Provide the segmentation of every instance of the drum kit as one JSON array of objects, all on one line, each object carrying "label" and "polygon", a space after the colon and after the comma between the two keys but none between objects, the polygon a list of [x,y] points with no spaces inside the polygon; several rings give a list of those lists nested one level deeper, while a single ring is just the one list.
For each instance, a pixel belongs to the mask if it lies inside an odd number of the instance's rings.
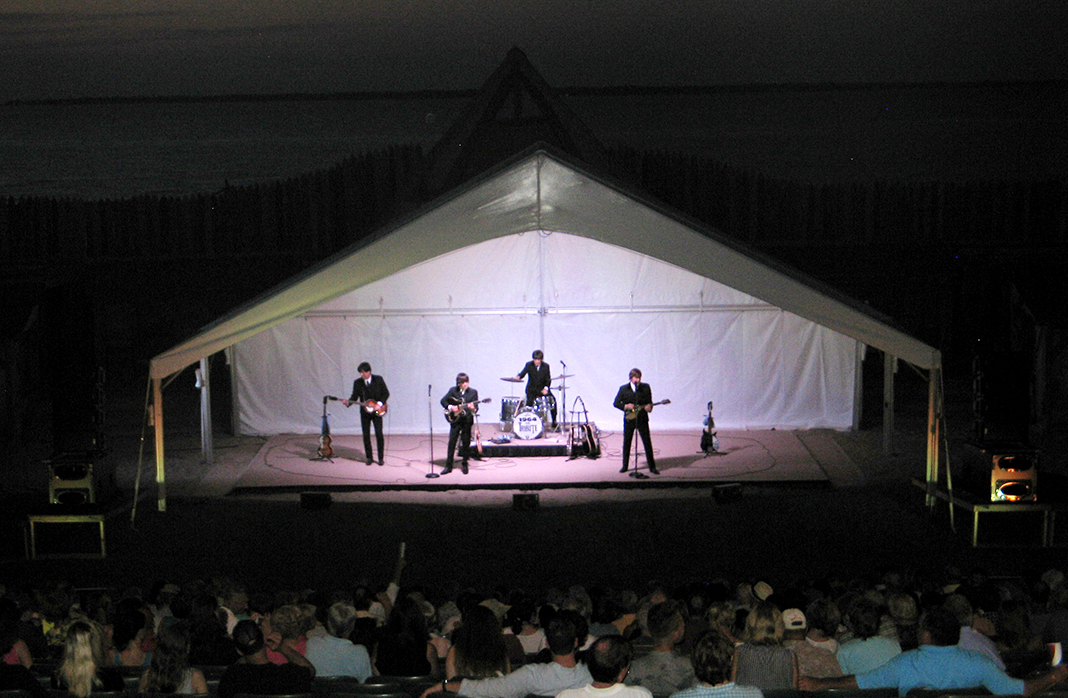
[{"label": "drum kit", "polygon": [[[506,432],[511,432],[519,439],[530,440],[539,438],[553,430],[552,416],[556,409],[556,398],[552,394],[538,397],[532,405],[527,405],[525,399],[517,397],[503,397],[500,418],[500,430]],[[562,374],[551,379],[562,383],[551,387],[561,390],[566,397],[566,380],[575,374]],[[501,381],[517,383],[523,380],[512,377],[502,377]],[[556,430],[562,430],[565,425],[559,425]]]}]

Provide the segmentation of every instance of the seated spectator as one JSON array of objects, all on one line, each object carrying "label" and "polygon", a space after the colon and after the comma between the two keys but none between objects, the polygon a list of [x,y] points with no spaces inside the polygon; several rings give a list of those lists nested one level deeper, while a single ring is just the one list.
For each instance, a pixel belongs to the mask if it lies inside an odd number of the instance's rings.
[{"label": "seated spectator", "polygon": [[631,662],[631,644],[620,635],[606,635],[595,640],[587,653],[587,665],[593,682],[583,687],[566,689],[558,693],[558,698],[594,698],[599,696],[606,698],[652,698],[651,692],[645,687],[624,685],[623,680],[627,676]]},{"label": "seated spectator", "polygon": [[33,657],[28,645],[20,637],[20,621],[18,608],[16,604],[7,599],[0,599],[0,655],[4,664],[13,665],[17,664],[29,668],[33,666]]},{"label": "seated spectator", "polygon": [[116,666],[148,666],[151,658],[151,653],[144,651],[143,644],[147,633],[148,618],[141,608],[130,605],[122,605],[117,610],[112,627],[112,635],[113,651],[110,660]]},{"label": "seated spectator", "polygon": [[[310,692],[315,672],[313,665],[303,656],[280,640],[277,635],[267,640],[255,621],[246,620],[237,622],[234,628],[233,639],[241,658],[226,669],[220,680],[217,693],[218,698],[231,698],[240,693],[263,695],[294,694]],[[273,649],[284,655],[287,661],[283,665],[269,662],[266,651],[268,642],[274,645]]]},{"label": "seated spectator", "polygon": [[90,621],[74,621],[68,628],[63,646],[62,659],[52,679],[52,688],[67,690],[70,695],[84,698],[93,692],[106,691],[125,691],[125,685],[122,674],[115,668],[105,665],[102,632],[98,625]]},{"label": "seated spectator", "polygon": [[973,625],[974,617],[972,606],[968,598],[961,594],[951,594],[944,602],[944,607],[948,610],[957,618],[960,625],[960,638],[958,643],[961,648],[978,652],[990,658],[1000,669],[1005,670],[1005,664],[993,640],[974,629]]},{"label": "seated spectator", "polygon": [[476,605],[469,608],[464,612],[461,624],[453,634],[451,647],[446,660],[446,678],[470,678],[475,679],[503,676],[509,673],[511,669],[503,634],[495,613],[485,605]]},{"label": "seated spectator", "polygon": [[838,643],[835,638],[841,622],[841,614],[839,609],[833,601],[825,598],[816,600],[809,604],[805,612],[808,627],[807,640],[813,646],[827,650],[832,654],[836,654],[838,650]]},{"label": "seated spectator", "polygon": [[188,621],[181,621],[163,626],[158,636],[158,644],[152,653],[150,665],[142,675],[139,684],[138,691],[148,693],[203,694],[208,693],[206,678],[201,670],[190,666],[189,662],[190,640],[190,627]]},{"label": "seated spectator", "polygon": [[1025,680],[1015,679],[1005,674],[988,656],[959,648],[960,626],[956,617],[945,608],[935,607],[923,615],[920,625],[921,646],[917,649],[906,651],[876,669],[865,673],[828,679],[801,677],[800,686],[801,690],[896,688],[901,697],[916,688],[947,690],[983,687],[995,695],[1016,694],[1030,695],[1048,690],[1068,677],[1068,666],[1060,664],[1039,678]]},{"label": "seated spectator", "polygon": [[[880,622],[879,608],[873,601],[861,596],[854,602],[847,615],[846,622],[850,629],[854,638],[840,646],[837,656],[838,663],[843,674],[855,674],[867,672],[880,666],[902,652],[901,647],[897,640],[879,634]],[[801,670],[802,675],[815,675]]]},{"label": "seated spectator", "polygon": [[736,643],[729,636],[716,629],[712,629],[697,640],[691,655],[691,662],[698,682],[695,686],[672,694],[671,698],[763,698],[763,693],[759,688],[750,686],[741,686],[730,680]]},{"label": "seated spectator", "polygon": [[[261,628],[267,638],[274,640],[270,646],[281,643],[293,649],[299,654],[304,655],[306,650],[307,641],[308,617],[297,604],[287,604],[275,609],[261,624]],[[287,655],[273,649],[269,646],[267,650],[267,657],[272,663],[283,664],[287,662]]]},{"label": "seated spectator", "polygon": [[408,596],[399,596],[390,613],[378,639],[374,660],[374,665],[381,676],[424,676],[438,674],[437,650],[431,642],[426,618],[420,605]]},{"label": "seated spectator", "polygon": [[237,622],[248,618],[249,602],[249,596],[246,589],[243,585],[226,580],[221,584],[218,601],[218,611],[225,624],[227,634],[230,635]]},{"label": "seated spectator", "polygon": [[706,613],[707,618],[710,630],[718,630],[727,636],[736,644],[741,644],[740,635],[736,635],[735,630],[735,624],[737,616],[736,610],[731,603],[723,601],[714,603],[710,605]]},{"label": "seated spectator", "polygon": [[782,612],[784,627],[783,646],[791,650],[796,658],[798,674],[817,677],[832,677],[841,676],[842,672],[834,655],[828,650],[814,645],[806,639],[808,629],[806,616],[800,609],[790,608]]},{"label": "seated spectator", "polygon": [[592,682],[592,677],[586,665],[577,661],[576,654],[579,644],[579,625],[585,636],[585,622],[578,613],[562,611],[555,615],[545,628],[552,659],[549,663],[527,664],[503,677],[480,679],[449,679],[428,689],[422,694],[424,698],[434,692],[451,692],[474,698],[523,698],[528,695],[555,696],[565,689],[582,687]]},{"label": "seated spectator", "polygon": [[888,612],[893,622],[895,630],[895,635],[903,651],[916,649],[919,645],[918,618],[919,620],[918,602],[912,594],[901,592],[891,595],[887,600]]},{"label": "seated spectator", "polygon": [[48,698],[48,693],[34,674],[27,667],[17,664],[0,663],[0,691],[15,690],[24,690],[33,698]]},{"label": "seated spectator", "polygon": [[761,600],[748,614],[746,618],[744,642],[735,649],[732,679],[737,684],[757,687],[764,691],[793,688],[797,686],[797,667],[795,654],[782,645],[784,624],[780,611],[772,604]]},{"label": "seated spectator", "polygon": [[[190,663],[197,666],[222,666],[231,664],[240,657],[231,638],[227,634],[226,627],[215,612],[217,608],[215,598],[209,594],[199,593],[188,598],[189,606],[190,634],[191,643]],[[184,602],[179,596],[171,605],[177,617]]]},{"label": "seated spectator", "polygon": [[674,601],[667,601],[650,607],[647,616],[647,624],[653,643],[653,648],[648,654],[633,661],[626,681],[627,685],[644,687],[655,694],[668,694],[693,685],[695,678],[693,668],[688,658],[675,653],[675,647],[681,642],[686,628],[684,619],[678,603]]},{"label": "seated spectator", "polygon": [[356,677],[362,684],[372,673],[369,654],[364,646],[353,644],[349,638],[355,626],[356,618],[356,609],[347,603],[338,602],[330,606],[326,619],[326,628],[329,636],[308,638],[305,655],[315,668],[317,676],[347,676]]}]

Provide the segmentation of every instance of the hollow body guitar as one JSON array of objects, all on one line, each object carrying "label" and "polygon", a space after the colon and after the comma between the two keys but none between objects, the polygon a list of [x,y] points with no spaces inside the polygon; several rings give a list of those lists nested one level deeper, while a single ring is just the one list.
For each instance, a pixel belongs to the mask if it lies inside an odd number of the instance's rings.
[{"label": "hollow body guitar", "polygon": [[[477,405],[491,402],[493,398],[486,398],[475,403],[466,403],[457,405],[453,405],[443,411],[446,418],[450,423],[454,423],[458,421],[469,414],[474,414],[477,412]],[[476,407],[472,408],[471,405],[475,405]]]},{"label": "hollow body guitar", "polygon": [[348,406],[356,405],[360,407],[368,413],[383,416],[388,412],[388,405],[387,403],[374,400],[365,400],[363,401],[357,400],[355,401],[350,401]]}]

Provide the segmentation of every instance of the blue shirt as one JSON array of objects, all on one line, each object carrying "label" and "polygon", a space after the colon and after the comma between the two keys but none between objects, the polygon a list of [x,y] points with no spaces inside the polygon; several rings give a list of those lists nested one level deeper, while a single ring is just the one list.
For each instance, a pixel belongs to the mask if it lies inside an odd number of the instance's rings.
[{"label": "blue shirt", "polygon": [[909,690],[919,687],[942,689],[970,688],[983,686],[995,695],[1024,694],[1024,681],[1011,678],[986,656],[954,646],[921,645],[919,648],[902,653],[874,670],[856,675],[857,683],[860,689],[879,688],[897,688],[900,696],[905,696]]}]

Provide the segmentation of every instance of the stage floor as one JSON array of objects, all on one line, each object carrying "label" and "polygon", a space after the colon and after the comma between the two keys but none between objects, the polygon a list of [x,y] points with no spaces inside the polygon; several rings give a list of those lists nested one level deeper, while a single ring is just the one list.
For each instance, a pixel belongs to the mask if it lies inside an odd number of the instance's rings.
[{"label": "stage floor", "polygon": [[[426,435],[387,435],[385,465],[365,465],[360,435],[333,436],[331,460],[317,460],[318,435],[278,435],[270,437],[247,465],[217,464],[201,479],[196,496],[263,496],[310,492],[346,493],[400,491],[499,490],[525,491],[576,488],[613,489],[640,489],[674,487],[708,488],[728,483],[850,486],[862,483],[860,471],[826,430],[796,431],[719,431],[720,451],[706,456],[700,449],[700,432],[652,432],[659,475],[649,475],[644,453],[639,453],[638,470],[647,477],[640,479],[621,473],[622,433],[601,430],[602,457],[569,459],[566,455],[489,457],[470,461],[470,474],[461,474],[458,459],[453,473],[435,478],[425,477],[431,472],[440,474],[445,458],[447,432],[433,435],[433,467],[431,467],[431,439]],[[513,441],[520,446],[567,448],[564,435],[551,434],[529,442]],[[497,433],[496,428],[483,426],[483,440],[486,445]]]}]

